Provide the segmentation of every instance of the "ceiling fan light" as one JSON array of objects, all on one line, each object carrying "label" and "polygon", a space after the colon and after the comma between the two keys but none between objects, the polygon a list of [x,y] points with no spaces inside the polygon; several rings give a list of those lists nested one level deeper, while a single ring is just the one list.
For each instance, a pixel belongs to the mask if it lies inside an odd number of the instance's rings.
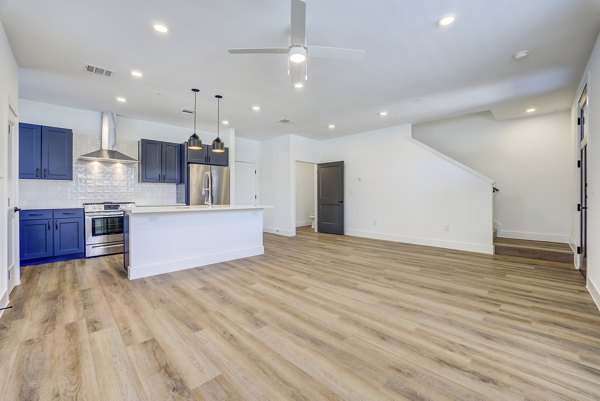
[{"label": "ceiling fan light", "polygon": [[289,51],[289,59],[292,63],[296,63],[297,64],[305,62],[307,57],[307,52],[305,47],[299,46],[292,46]]}]

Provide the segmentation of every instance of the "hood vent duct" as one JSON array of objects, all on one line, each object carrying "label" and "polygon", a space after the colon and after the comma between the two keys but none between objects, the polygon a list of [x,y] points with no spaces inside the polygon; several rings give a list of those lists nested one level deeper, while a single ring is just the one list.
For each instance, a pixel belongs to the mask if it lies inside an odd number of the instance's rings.
[{"label": "hood vent duct", "polygon": [[101,147],[99,150],[79,156],[79,160],[121,163],[136,163],[138,161],[116,150],[116,113],[102,112],[101,137]]}]

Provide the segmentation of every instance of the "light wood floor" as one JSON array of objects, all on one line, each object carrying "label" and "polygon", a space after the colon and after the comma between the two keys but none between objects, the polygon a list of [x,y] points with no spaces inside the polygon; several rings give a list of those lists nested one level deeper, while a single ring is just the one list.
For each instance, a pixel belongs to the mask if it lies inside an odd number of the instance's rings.
[{"label": "light wood floor", "polygon": [[125,279],[118,256],[23,268],[23,284],[12,293],[14,309],[6,312],[0,320],[0,399],[5,400],[88,400],[92,401],[167,400],[362,400],[600,400],[600,315],[586,291],[581,275],[564,264],[498,256],[486,256],[363,239],[315,234],[301,230],[296,239],[266,235],[266,255],[132,282]]}]

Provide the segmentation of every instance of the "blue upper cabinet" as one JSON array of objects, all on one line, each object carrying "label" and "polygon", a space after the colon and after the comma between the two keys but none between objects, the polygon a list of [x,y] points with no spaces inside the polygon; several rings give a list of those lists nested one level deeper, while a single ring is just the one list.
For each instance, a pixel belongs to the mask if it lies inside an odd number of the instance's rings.
[{"label": "blue upper cabinet", "polygon": [[140,160],[139,167],[139,182],[170,183],[180,183],[181,148],[178,144],[151,140],[143,139],[139,143],[139,156]]},{"label": "blue upper cabinet", "polygon": [[162,142],[162,182],[167,183],[180,183],[180,149],[179,144],[174,143],[170,143]]},{"label": "blue upper cabinet", "polygon": [[41,127],[42,126],[22,123],[19,126],[19,178],[24,179],[32,179],[41,178],[42,169],[41,166],[41,144],[42,138]]},{"label": "blue upper cabinet", "polygon": [[65,180],[72,180],[73,168],[73,135],[70,129],[50,127],[21,123],[19,127],[19,177],[22,179],[42,179]]},{"label": "blue upper cabinet", "polygon": [[207,149],[208,157],[208,161],[210,165],[223,166],[228,166],[229,156],[229,148],[224,148],[225,151],[221,153],[217,153],[212,151],[212,147],[208,146],[208,151]]},{"label": "blue upper cabinet", "polygon": [[211,165],[224,166],[228,166],[229,156],[229,148],[225,148],[225,152],[219,153],[212,152],[212,145],[203,145],[202,150],[197,150],[187,149],[188,163],[207,164]]},{"label": "blue upper cabinet", "polygon": [[161,182],[161,177],[162,173],[161,169],[162,157],[162,143],[158,141],[142,139],[139,143],[139,157],[140,161],[139,166],[139,181],[144,182],[154,182],[156,183]]},{"label": "blue upper cabinet", "polygon": [[72,180],[73,166],[73,137],[72,130],[68,129],[50,127],[42,126],[42,166],[43,178],[58,180]]},{"label": "blue upper cabinet", "polygon": [[209,164],[208,159],[208,145],[203,145],[201,149],[189,149],[184,145],[187,150],[187,160],[189,163],[204,164]]}]

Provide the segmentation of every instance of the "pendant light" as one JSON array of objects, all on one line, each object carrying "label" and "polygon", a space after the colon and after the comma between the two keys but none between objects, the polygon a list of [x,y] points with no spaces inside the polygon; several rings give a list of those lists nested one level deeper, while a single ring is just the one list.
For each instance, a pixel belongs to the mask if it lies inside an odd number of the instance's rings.
[{"label": "pendant light", "polygon": [[217,122],[217,133],[218,135],[216,139],[212,142],[212,152],[219,153],[223,153],[225,150],[224,142],[220,139],[220,100],[224,97],[220,95],[216,95],[215,97],[217,100],[218,105]]},{"label": "pendant light", "polygon": [[196,133],[196,116],[197,94],[199,91],[199,89],[194,88],[190,90],[195,93],[194,94],[194,129],[193,133],[189,138],[187,142],[188,149],[197,150],[203,149],[202,148],[202,142],[198,135]]}]

